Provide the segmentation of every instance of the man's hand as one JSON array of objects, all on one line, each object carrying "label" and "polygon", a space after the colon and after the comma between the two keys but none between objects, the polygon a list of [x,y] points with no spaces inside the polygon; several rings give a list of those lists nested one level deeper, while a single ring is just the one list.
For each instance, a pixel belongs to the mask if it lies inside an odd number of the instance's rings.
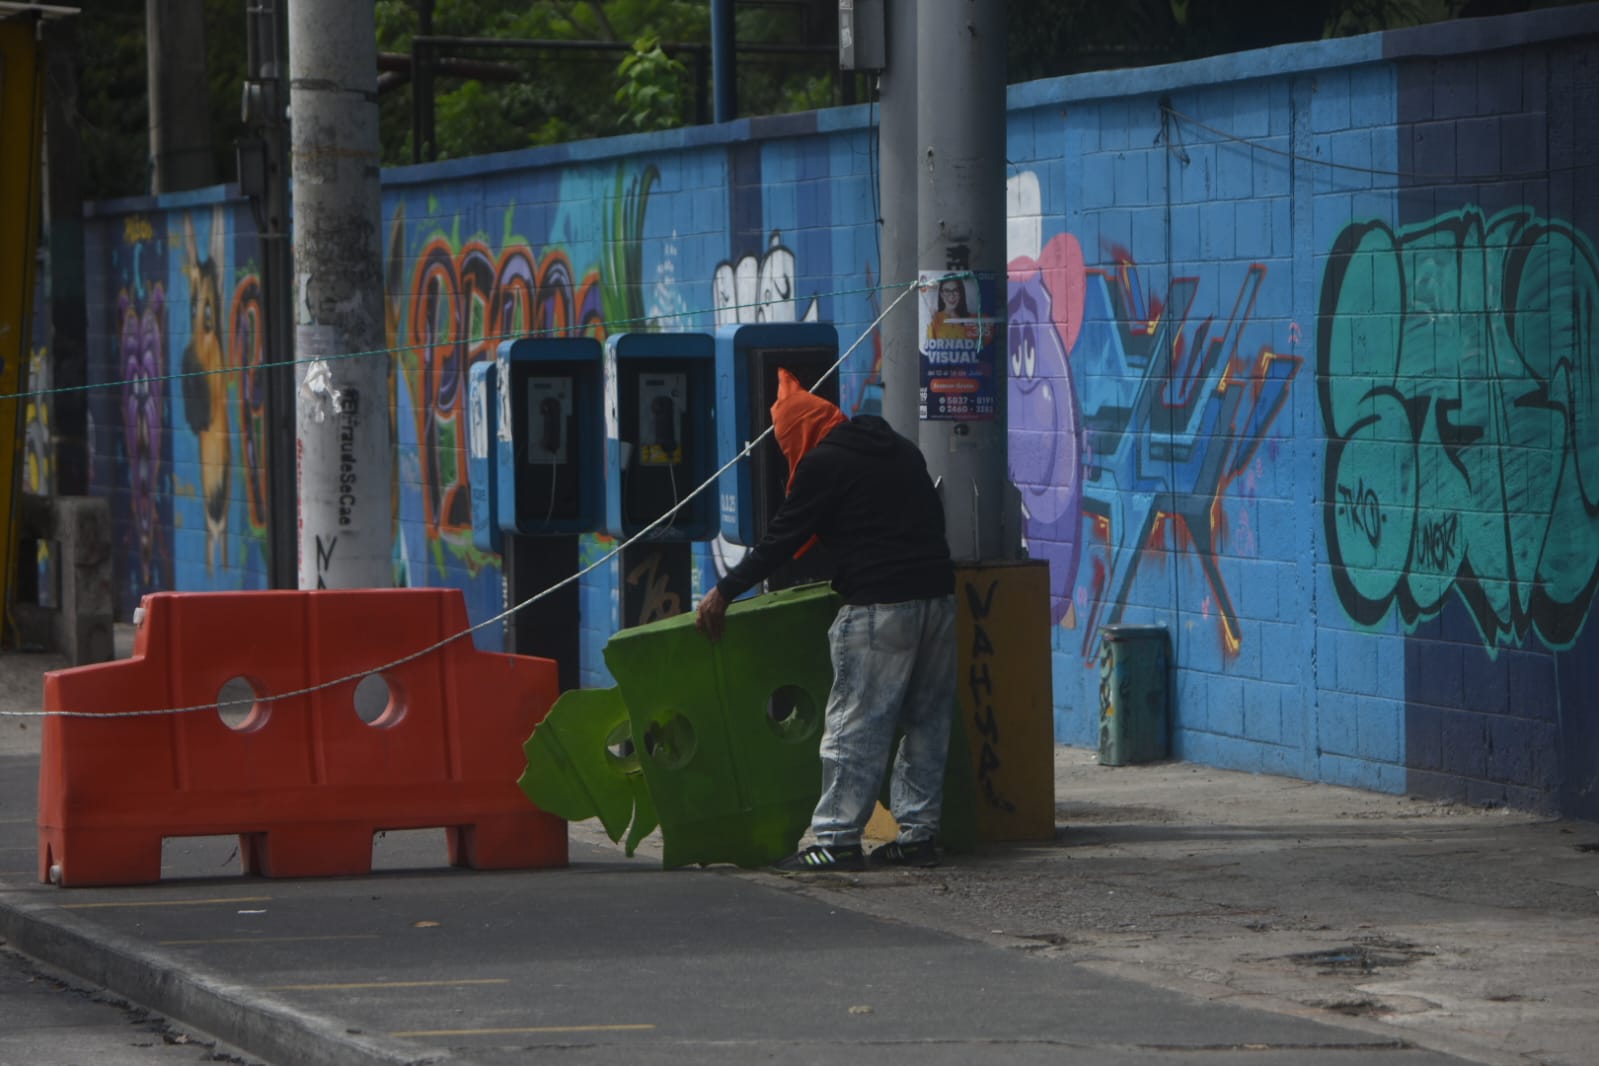
[{"label": "man's hand", "polygon": [[697,608],[696,629],[713,641],[718,641],[722,637],[724,620],[729,603],[714,586],[701,600]]}]

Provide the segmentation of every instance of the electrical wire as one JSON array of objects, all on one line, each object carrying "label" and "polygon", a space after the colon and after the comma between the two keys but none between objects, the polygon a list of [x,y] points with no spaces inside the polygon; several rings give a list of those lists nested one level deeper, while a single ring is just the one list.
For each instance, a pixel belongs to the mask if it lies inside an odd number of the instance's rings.
[{"label": "electrical wire", "polygon": [[[148,385],[225,374],[241,374],[320,362],[324,363],[371,357],[386,357],[433,348],[437,342],[427,341],[412,344],[300,358],[264,361],[256,364],[172,373],[138,378],[118,378],[77,385],[55,386],[48,389],[0,393],[0,402],[27,400],[71,393],[118,388],[134,384]],[[688,309],[604,322],[608,332],[620,332],[631,326],[648,326],[670,319],[709,316],[744,309],[757,309],[767,306],[763,300],[708,309]],[[567,337],[572,335],[570,327],[562,326],[514,333],[492,334],[469,338],[471,342],[484,344],[541,337]],[[868,286],[814,293],[813,298],[839,298],[854,295],[877,293],[898,286],[878,284]]]},{"label": "electrical wire", "polygon": [[[1538,169],[1522,173],[1478,174],[1473,175],[1439,174],[1350,164],[1308,156],[1233,134],[1202,122],[1163,103],[1161,111],[1184,124],[1246,147],[1296,161],[1332,169],[1385,177],[1394,177],[1440,184],[1472,185],[1497,183],[1509,180],[1534,181],[1544,175],[1599,168],[1599,160],[1560,166],[1539,165]],[[1174,148],[1184,156],[1183,163],[1188,161],[1181,144]]]}]

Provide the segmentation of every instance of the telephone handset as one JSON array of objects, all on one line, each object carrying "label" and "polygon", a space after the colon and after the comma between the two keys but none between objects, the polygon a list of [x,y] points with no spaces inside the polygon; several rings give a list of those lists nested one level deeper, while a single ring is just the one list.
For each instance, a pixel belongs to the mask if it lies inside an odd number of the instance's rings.
[{"label": "telephone handset", "polygon": [[561,449],[563,430],[562,406],[560,400],[553,396],[546,396],[539,402],[539,411],[541,423],[540,432],[540,440],[543,451],[554,457]]},{"label": "telephone handset", "polygon": [[573,380],[562,375],[527,379],[526,424],[522,431],[525,435],[519,447],[525,451],[527,462],[538,465],[563,465],[568,462],[568,424],[572,411]]},{"label": "telephone handset", "polygon": [[683,454],[685,446],[682,435],[688,377],[681,372],[641,374],[637,380],[637,405],[635,419],[636,433],[634,440],[639,450],[637,464],[646,467],[675,467],[685,460]]},{"label": "telephone handset", "polygon": [[672,399],[666,395],[658,395],[653,398],[651,405],[652,426],[654,431],[654,442],[669,461],[677,452],[675,406]]}]

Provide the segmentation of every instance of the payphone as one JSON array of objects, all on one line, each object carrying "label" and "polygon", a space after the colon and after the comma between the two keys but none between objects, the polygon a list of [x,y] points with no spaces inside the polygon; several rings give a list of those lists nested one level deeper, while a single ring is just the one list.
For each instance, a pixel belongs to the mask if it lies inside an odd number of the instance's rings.
[{"label": "payphone", "polygon": [[498,510],[497,434],[499,406],[496,363],[490,359],[473,364],[469,372],[468,393],[468,449],[467,462],[470,493],[473,544],[480,550],[501,554],[503,546]]},{"label": "payphone", "polygon": [[[684,500],[716,471],[713,429],[714,340],[710,335],[697,333],[625,333],[607,339],[605,360],[606,480],[606,530],[615,536],[632,537]],[[649,532],[648,538],[686,541],[711,539],[717,530],[715,494],[706,489]]]},{"label": "payphone", "polygon": [[602,525],[603,438],[600,412],[604,375],[602,346],[595,338],[554,338],[534,337],[501,343],[497,354],[495,374],[499,403],[494,422],[499,525],[502,531],[527,535],[552,535],[596,531]]},{"label": "payphone", "polygon": [[[779,367],[790,371],[804,388],[837,405],[840,395],[838,373],[829,373],[838,359],[837,331],[831,324],[802,322],[734,324],[719,326],[716,336],[717,393],[718,411],[719,459],[723,465],[771,425],[770,409],[777,396]],[[788,462],[774,437],[767,435],[745,459],[722,474],[719,487],[719,517],[722,536],[730,542],[748,547],[758,544],[785,495],[789,475]],[[819,545],[786,564],[765,583],[773,589],[831,578],[834,564]]]},{"label": "payphone", "polygon": [[[838,359],[837,333],[833,325],[816,323],[769,323],[722,326],[716,331],[718,409],[731,416],[718,418],[719,452],[724,464],[770,425],[770,408],[776,399],[779,367],[790,371],[804,388],[811,389]],[[783,499],[789,475],[787,462],[775,439],[768,435],[748,458],[721,475],[720,519],[722,536],[737,545],[754,546]],[[817,395],[837,405],[840,394],[837,373],[832,373],[815,390]]]}]

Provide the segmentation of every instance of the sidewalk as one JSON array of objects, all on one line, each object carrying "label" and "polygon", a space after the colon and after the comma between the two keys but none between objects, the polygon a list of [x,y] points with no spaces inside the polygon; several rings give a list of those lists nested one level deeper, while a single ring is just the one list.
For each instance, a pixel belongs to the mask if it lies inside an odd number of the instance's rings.
[{"label": "sidewalk", "polygon": [[[1110,768],[1097,765],[1092,751],[1056,749],[1056,838],[1051,842],[993,847],[930,871],[880,871],[796,882],[757,871],[730,875],[845,910],[1002,949],[1008,956],[1049,960],[1205,1003],[1330,1024],[1347,1032],[1353,1045],[1383,1039],[1487,1064],[1587,1066],[1599,1039],[1599,825],[1459,807],[1175,763]],[[71,893],[34,884],[16,855],[0,866],[0,929],[52,930],[32,943],[60,945],[63,956],[42,961],[74,970],[132,999],[182,979],[171,953],[60,908]],[[421,1062],[403,1042],[347,1033],[339,1018],[308,1018],[260,990],[214,982],[183,1001],[203,1014],[179,1019],[247,1050],[251,1030],[299,1023],[316,1039],[358,1041],[343,1062]],[[38,691],[13,674],[40,666],[0,654],[0,710],[38,706]],[[0,717],[0,766],[26,766],[38,724]],[[237,868],[218,853],[205,891],[278,889],[278,883],[225,877]],[[500,875],[503,899],[550,886],[547,874]],[[621,854],[591,822],[572,826],[573,844]],[[465,892],[474,879],[440,877],[426,888],[440,898]],[[674,891],[725,878],[672,875]],[[344,889],[382,888],[382,875],[345,881]],[[32,816],[0,807],[0,824]],[[650,864],[656,854],[647,841],[634,863]]]},{"label": "sidewalk", "polygon": [[1365,1033],[1382,1033],[1485,1063],[1592,1064],[1599,1027],[1599,824],[1548,820],[1516,812],[1467,809],[1274,777],[1236,773],[1177,763],[1112,768],[1098,766],[1093,752],[1059,747],[1056,760],[1057,836],[1054,845],[1008,848],[1001,856],[960,865],[930,891],[875,891],[856,903],[891,911],[909,908],[961,935],[1052,955],[1113,975],[1215,1001],[1326,1019]]}]

